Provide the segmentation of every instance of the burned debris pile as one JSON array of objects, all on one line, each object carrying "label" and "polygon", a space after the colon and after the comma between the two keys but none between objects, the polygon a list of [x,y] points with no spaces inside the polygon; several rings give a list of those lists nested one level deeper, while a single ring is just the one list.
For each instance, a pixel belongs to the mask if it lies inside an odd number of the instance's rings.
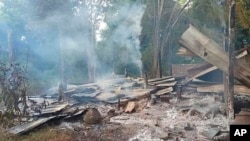
[{"label": "burned debris pile", "polygon": [[[198,66],[187,70],[186,77],[183,82],[187,89],[195,91],[199,93],[220,94],[223,96],[224,90],[223,79],[227,80],[230,74],[229,69],[229,55],[220,46],[199,31],[191,25],[182,35],[179,42],[182,47],[178,50],[177,54],[183,56],[198,56],[205,60],[207,63]],[[234,74],[235,80],[232,82],[234,86],[234,109],[236,116],[234,123],[241,123],[239,116],[242,116],[242,113],[246,113],[249,112],[245,109],[250,107],[249,97],[250,91],[250,79],[249,81],[250,67],[248,63],[249,61],[249,47],[246,47],[235,52],[233,62],[234,60],[234,68],[231,73]],[[216,81],[206,81],[215,76]],[[250,114],[245,114],[245,119]],[[224,78],[222,78],[222,73],[224,73]],[[245,122],[246,125],[249,122]],[[213,75],[210,74],[213,73]]]},{"label": "burned debris pile", "polygon": [[[218,125],[213,125],[221,128],[215,128],[219,131],[213,137],[220,134],[220,129],[227,130],[226,125],[226,118],[222,110],[217,107],[221,107],[222,103],[218,100],[216,96],[202,96],[195,94],[186,95],[184,91],[184,87],[181,83],[183,79],[179,77],[166,76],[162,78],[157,78],[145,80],[142,78],[135,79],[130,77],[113,79],[92,83],[80,85],[69,85],[67,89],[64,93],[63,101],[58,101],[58,90],[55,88],[50,89],[47,93],[40,96],[31,96],[27,97],[29,109],[29,116],[23,118],[21,123],[7,130],[10,134],[21,135],[32,131],[36,128],[48,124],[56,125],[61,127],[66,125],[69,130],[76,127],[68,127],[72,123],[78,123],[77,128],[84,130],[96,126],[115,126],[119,125],[125,127],[135,126],[133,133],[130,138],[131,140],[136,139],[148,140],[149,139],[182,139],[189,138],[196,139],[205,138],[200,132],[209,132],[210,126],[215,120],[220,121]],[[217,103],[212,106],[211,103]]]},{"label": "burned debris pile", "polygon": [[[19,135],[32,131],[35,128],[48,123],[56,123],[62,126],[62,123],[79,123],[79,127],[83,129],[95,126],[115,126],[120,125],[129,127],[134,126],[133,135],[131,134],[130,140],[179,140],[183,139],[196,140],[217,140],[228,139],[229,129],[229,122],[226,115],[226,107],[223,101],[224,86],[222,84],[223,77],[222,73],[228,74],[227,70],[228,64],[228,56],[218,45],[203,35],[197,30],[191,26],[183,35],[180,40],[182,47],[177,54],[185,56],[198,56],[204,59],[208,63],[194,64],[172,65],[172,76],[165,76],[161,78],[152,78],[154,79],[141,78],[121,77],[80,85],[68,85],[66,90],[63,93],[63,98],[58,101],[59,93],[58,87],[51,88],[45,93],[39,96],[27,96],[29,114],[21,119],[19,124],[7,130],[10,134]],[[247,49],[237,53],[237,65],[234,73],[237,79],[235,86],[235,96],[240,101],[244,103],[245,108],[250,105],[248,99],[250,92],[249,86],[250,83],[248,69],[243,61],[248,55]],[[250,115],[248,109],[242,109],[242,104],[239,109],[240,113],[236,117],[234,123],[239,123],[248,119],[250,117],[244,115]],[[199,35],[201,42],[197,41],[189,40],[192,36],[194,40]]]}]

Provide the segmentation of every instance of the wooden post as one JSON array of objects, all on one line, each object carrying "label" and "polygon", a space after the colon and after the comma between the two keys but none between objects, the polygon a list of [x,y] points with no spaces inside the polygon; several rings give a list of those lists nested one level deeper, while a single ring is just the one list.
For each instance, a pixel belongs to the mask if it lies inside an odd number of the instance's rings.
[{"label": "wooden post", "polygon": [[[229,92],[228,90],[229,84],[228,73],[227,75],[224,71],[223,73],[223,77],[224,89],[224,94],[223,101],[225,104],[225,109],[227,109],[226,112],[227,116],[229,115],[229,111],[227,107],[228,107],[228,98]],[[224,42],[223,40],[224,49],[227,53],[228,51],[228,27],[227,25],[224,29]]]},{"label": "wooden post", "polygon": [[182,84],[178,84],[176,85],[177,87],[177,99],[179,102],[182,98],[181,97],[183,85]]},{"label": "wooden post", "polygon": [[148,83],[148,79],[146,71],[144,74],[144,89],[147,89]]},{"label": "wooden post", "polygon": [[228,93],[227,97],[228,107],[228,116],[230,120],[234,119],[234,61],[235,56],[234,58],[235,39],[235,1],[233,0],[230,1],[229,14],[229,46],[228,50],[229,58],[228,78]]},{"label": "wooden post", "polygon": [[119,111],[121,106],[120,99],[119,97],[117,104],[117,110]]}]

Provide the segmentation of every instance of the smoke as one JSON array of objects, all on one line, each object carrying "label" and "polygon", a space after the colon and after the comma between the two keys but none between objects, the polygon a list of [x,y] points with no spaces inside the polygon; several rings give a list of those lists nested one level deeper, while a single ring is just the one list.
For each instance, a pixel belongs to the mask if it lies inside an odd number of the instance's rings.
[{"label": "smoke", "polygon": [[[60,1],[56,0],[29,0],[17,6],[21,5],[25,8],[16,7],[14,12],[19,19],[13,18],[17,24],[11,27],[15,31],[19,30],[21,36],[13,40],[20,40],[20,37],[25,37],[26,46],[30,48],[29,62],[29,66],[28,70],[32,77],[36,77],[36,80],[47,81],[53,83],[60,79],[60,51],[62,51],[65,60],[66,76],[71,76],[70,81],[67,82],[72,82],[76,81],[82,83],[88,79],[87,72],[88,65],[94,67],[98,66],[101,71],[105,72],[104,68],[112,68],[110,67],[105,67],[106,64],[101,64],[98,59],[98,55],[94,47],[91,29],[93,22],[90,18],[93,14],[90,13],[90,7],[80,0],[71,1],[71,0]],[[97,26],[101,26],[104,24],[113,24],[118,23],[111,36],[109,37],[110,39],[109,45],[118,45],[126,48],[126,57],[121,58],[122,61],[136,64],[141,71],[142,69],[142,65],[141,58],[139,37],[141,32],[141,19],[145,9],[145,5],[135,4],[125,4],[115,8],[117,9],[117,13],[109,23],[103,23],[104,15],[97,9],[93,9],[96,14],[101,14],[97,18],[102,25],[94,25]],[[113,50],[105,52],[106,56],[112,56]],[[15,2],[7,1],[11,4],[15,4]],[[0,3],[0,13],[2,7],[2,3]],[[94,33],[101,34],[100,30]],[[5,32],[1,27],[0,32]],[[27,58],[25,53],[22,58]],[[107,3],[103,3],[103,5],[109,6]],[[16,47],[16,41],[12,44]],[[4,22],[0,22],[2,26]],[[98,50],[98,52],[102,52],[102,50]]]},{"label": "smoke", "polygon": [[[35,48],[33,49],[35,54],[41,58],[43,58],[48,62],[56,64],[53,69],[57,68],[59,75],[60,73],[60,59],[63,59],[65,62],[65,68],[66,76],[75,76],[67,79],[72,83],[76,77],[76,81],[81,82],[88,80],[87,71],[87,64],[94,66],[97,62],[96,56],[93,45],[91,41],[91,24],[89,18],[88,8],[85,3],[79,2],[72,3],[71,1],[66,2],[66,3],[58,1],[47,1],[45,2],[41,1],[31,2],[34,13],[32,16],[32,20],[26,25],[26,29],[30,31],[37,36],[37,39],[40,44],[37,44]],[[80,68],[77,71],[76,67]],[[62,54],[62,56],[59,55]]]},{"label": "smoke", "polygon": [[145,10],[145,6],[140,4],[136,4],[132,5],[130,4],[126,4],[119,7],[118,8],[118,12],[116,16],[109,23],[114,24],[119,23],[113,33],[110,39],[111,40],[111,44],[118,44],[118,45],[126,47],[126,48],[128,52],[129,56],[127,59],[131,58],[131,60],[124,60],[136,64],[139,68],[141,72],[142,70],[142,65],[140,47],[140,42],[139,37],[142,29],[141,24],[141,20]]}]

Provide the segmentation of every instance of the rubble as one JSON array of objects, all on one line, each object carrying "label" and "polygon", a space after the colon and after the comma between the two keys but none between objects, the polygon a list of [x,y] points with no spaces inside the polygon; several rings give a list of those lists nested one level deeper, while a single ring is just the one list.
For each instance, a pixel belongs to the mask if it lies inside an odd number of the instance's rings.
[{"label": "rubble", "polygon": [[[225,105],[220,97],[224,87],[219,81],[214,81],[204,80],[201,78],[219,69],[227,73],[226,68],[228,64],[221,66],[217,66],[223,63],[227,63],[227,56],[222,49],[216,49],[220,54],[222,51],[222,57],[212,49],[219,46],[205,36],[201,36],[201,46],[204,46],[204,50],[198,50],[196,45],[191,47],[190,46],[195,44],[193,40],[187,41],[190,30],[197,30],[192,27],[181,37],[180,43],[188,49],[182,49],[180,54],[200,56],[208,62],[181,71],[180,75],[166,76],[159,78],[147,79],[146,74],[144,79],[140,78],[136,79],[132,78],[120,78],[101,81],[94,83],[79,85],[70,85],[64,93],[66,97],[65,101],[61,103],[56,102],[58,95],[57,89],[52,89],[40,97],[29,97],[28,99],[30,108],[33,102],[37,105],[44,105],[39,112],[35,111],[30,111],[30,117],[34,118],[32,121],[10,128],[9,132],[13,134],[18,135],[31,131],[35,128],[55,119],[74,131],[74,126],[67,125],[71,121],[81,124],[79,127],[84,133],[91,130],[97,134],[100,128],[105,129],[107,126],[112,129],[126,127],[135,127],[129,139],[130,141],[139,140],[192,140],[196,141],[200,140],[227,139],[229,128],[228,124],[229,122],[225,114]],[[249,75],[238,76],[238,80],[247,80],[239,84],[235,84],[235,92],[240,95],[244,96],[250,94],[248,86],[248,78],[241,78]],[[235,121],[231,124],[248,123],[250,114],[248,110],[241,109],[241,112],[237,115]],[[238,54],[243,58],[246,54]],[[248,71],[244,66],[244,71]],[[238,73],[238,68],[234,73]]]}]

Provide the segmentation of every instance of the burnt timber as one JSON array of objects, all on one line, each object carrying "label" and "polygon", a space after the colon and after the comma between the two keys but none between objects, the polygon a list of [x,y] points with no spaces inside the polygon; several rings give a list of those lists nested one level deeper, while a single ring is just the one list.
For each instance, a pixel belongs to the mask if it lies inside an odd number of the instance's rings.
[{"label": "burnt timber", "polygon": [[[229,57],[227,53],[216,43],[203,34],[194,27],[191,24],[190,26],[182,35],[179,41],[182,47],[183,46],[187,48],[202,58],[209,63],[217,67],[221,70],[228,75],[229,74],[228,70],[229,66]],[[235,60],[234,73],[236,79],[245,85],[249,87],[250,87],[250,68],[244,65],[241,61]]]}]

